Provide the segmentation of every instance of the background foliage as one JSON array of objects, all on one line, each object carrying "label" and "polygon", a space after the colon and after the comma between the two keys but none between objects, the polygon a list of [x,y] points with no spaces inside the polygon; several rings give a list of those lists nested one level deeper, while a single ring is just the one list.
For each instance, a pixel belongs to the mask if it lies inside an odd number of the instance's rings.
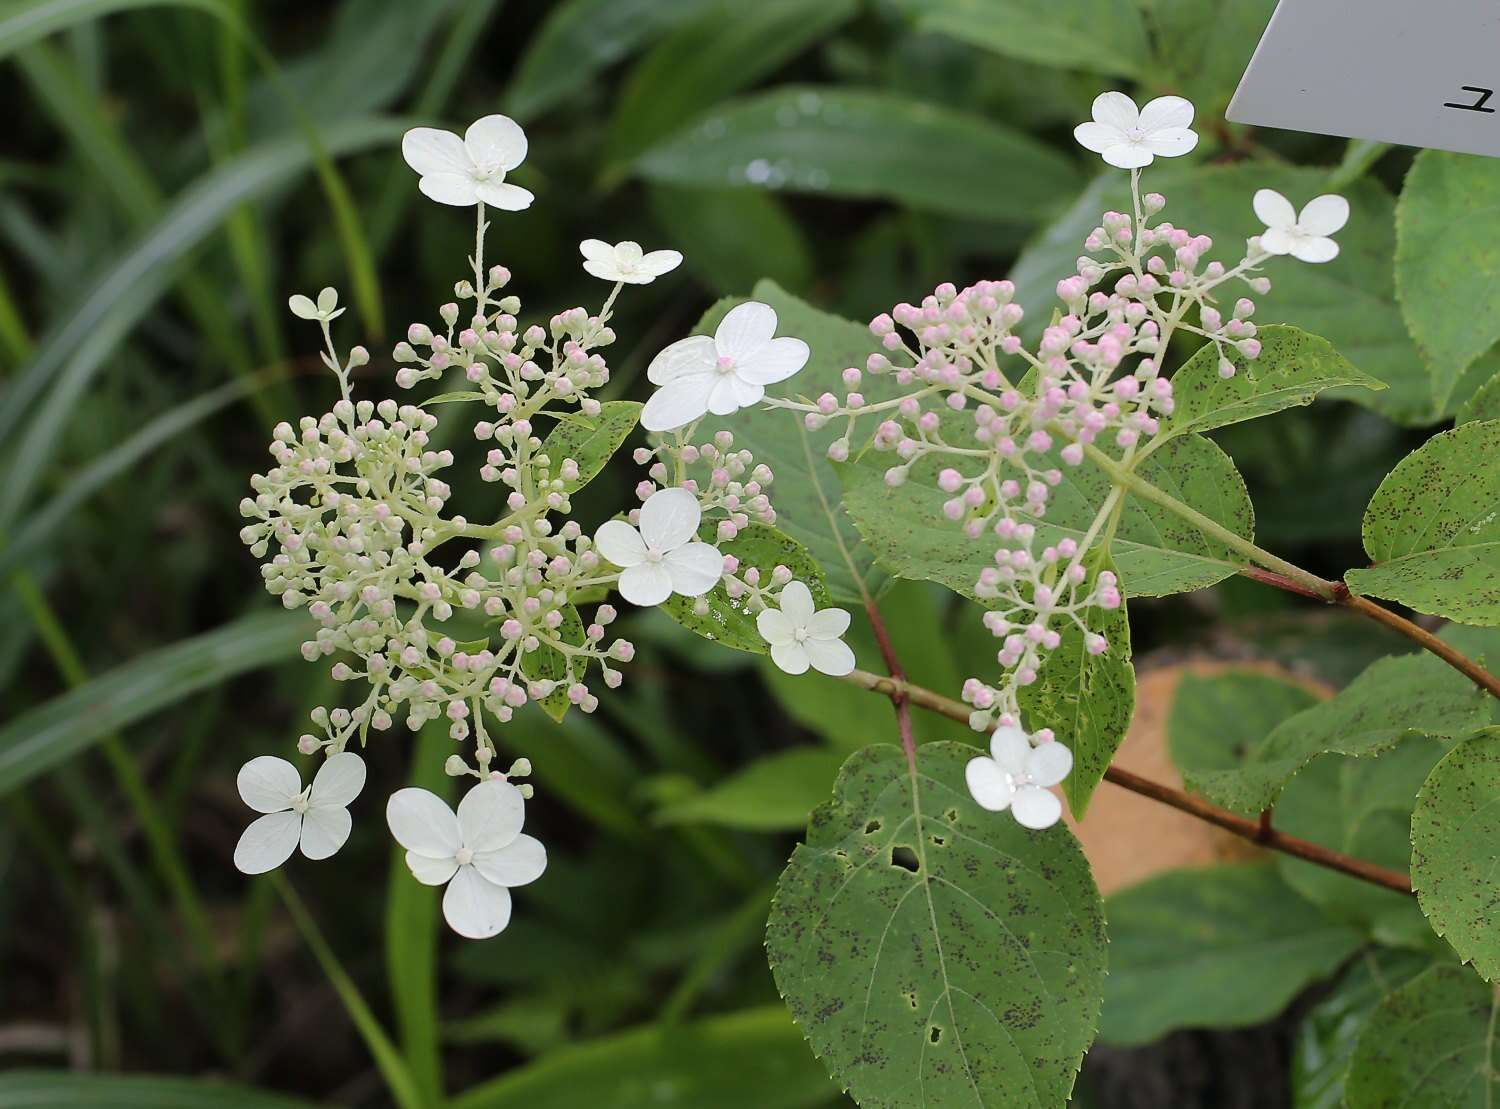
[{"label": "background foliage", "polygon": [[[15,0],[0,8],[0,100],[13,107],[0,162],[0,757],[0,1090],[4,1104],[287,1106],[320,1099],[355,1105],[800,1107],[847,1106],[779,1002],[761,945],[774,879],[848,751],[894,738],[889,705],[833,680],[781,676],[756,655],[712,649],[658,613],[629,617],[641,653],[597,717],[524,715],[498,735],[532,757],[552,865],[500,940],[472,946],[438,933],[432,892],[409,882],[367,803],[409,780],[442,789],[440,732],[378,752],[357,835],[335,864],[247,882],[228,863],[243,817],[232,774],[249,754],[290,748],[309,707],[333,695],[327,674],[296,657],[306,617],[281,613],[261,591],[234,510],[276,420],[327,407],[332,386],[282,309],[287,293],[337,283],[351,295],[340,333],[376,352],[359,388],[384,396],[393,370],[381,347],[462,276],[469,221],[420,199],[394,148],[405,126],[506,111],[527,125],[533,151],[516,179],[539,195],[532,210],[496,221],[498,252],[534,313],[598,297],[575,252],[587,235],[682,248],[685,271],[623,298],[612,395],[640,399],[646,360],[723,296],[769,287],[858,321],[945,281],[1014,275],[1028,309],[1044,308],[1120,176],[1099,177],[1069,133],[1103,87],[1192,96],[1205,140],[1190,163],[1152,172],[1175,220],[1232,248],[1252,229],[1247,196],[1259,184],[1304,197],[1337,186],[1355,206],[1336,264],[1280,271],[1259,318],[1319,334],[1385,391],[1349,391],[1249,427],[1202,423],[1242,472],[1259,542],[1330,578],[1377,558],[1390,565],[1350,576],[1354,589],[1463,618],[1466,593],[1415,594],[1400,565],[1425,539],[1361,517],[1383,476],[1446,420],[1496,417],[1500,306],[1488,281],[1434,295],[1435,271],[1490,272],[1495,163],[1230,126],[1220,116],[1271,7],[1269,0],[781,0],[599,0],[301,4],[236,0]],[[1406,1080],[1360,1027],[1404,1028],[1429,1000],[1480,1013],[1488,994],[1446,963],[1411,904],[1281,859],[1194,877],[1169,873],[1107,901],[1112,941],[1099,1047],[1086,1062],[1079,1098],[1095,1105],[1337,1105],[1352,1058],[1364,1083]],[[1387,718],[1359,751],[1328,742],[1339,708],[1311,708],[1299,690],[1187,689],[1173,712],[1172,754],[1191,784],[1251,812],[1315,755],[1281,797],[1290,830],[1404,867],[1411,793],[1441,757],[1431,788],[1471,799],[1495,745],[1481,736],[1443,756],[1442,740],[1483,724],[1483,706],[1449,698],[1417,659],[1360,680],[1426,691],[1441,720]],[[1142,669],[1191,653],[1274,659],[1341,686],[1394,646],[1332,614],[1234,578],[1213,590],[1133,604],[1130,638]],[[899,581],[881,601],[913,681],[951,694],[992,652],[963,601],[932,582]],[[456,496],[471,518],[494,503],[473,444],[454,439]],[[634,475],[611,467],[578,499],[602,518],[630,496]],[[1396,471],[1382,497],[1446,471],[1441,437]],[[864,581],[937,575],[876,560],[844,520]],[[1494,963],[1493,941],[1459,903],[1447,923]],[[1150,559],[1144,508],[1115,551]],[[1486,1059],[1494,1045],[1468,1020],[1448,1040]],[[1457,543],[1439,552],[1458,571],[1483,567],[1487,552]],[[1417,732],[1436,740],[1372,760],[1347,758]],[[1433,865],[1418,888],[1466,882],[1465,862]],[[963,727],[927,717],[918,738],[973,742]],[[778,444],[747,419],[744,440],[775,467]],[[879,668],[859,615],[851,637],[863,665]],[[810,542],[838,596],[855,585]],[[1274,938],[1276,974],[1245,978]],[[1280,737],[1247,768],[1242,752],[1271,734]],[[1161,969],[1190,951],[1199,974]],[[1213,452],[1195,435],[1172,449]]]}]

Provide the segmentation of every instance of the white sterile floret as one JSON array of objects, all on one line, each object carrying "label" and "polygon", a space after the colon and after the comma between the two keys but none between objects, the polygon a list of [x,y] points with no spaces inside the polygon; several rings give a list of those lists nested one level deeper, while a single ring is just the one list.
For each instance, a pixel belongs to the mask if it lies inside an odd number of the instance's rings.
[{"label": "white sterile floret", "polygon": [[529,146],[523,129],[507,116],[496,114],[483,117],[470,125],[462,139],[452,132],[426,127],[413,128],[403,135],[402,154],[408,165],[420,175],[419,189],[430,198],[447,205],[468,206],[481,202],[496,208],[513,211],[527,209],[535,198],[529,190],[505,182],[506,174],[522,164]]},{"label": "white sterile floret", "polygon": [[1015,726],[1001,726],[994,731],[991,741],[991,757],[975,757],[966,765],[966,779],[971,795],[978,804],[991,811],[1002,811],[1009,808],[1018,823],[1030,829],[1044,829],[1056,823],[1062,812],[1060,800],[1046,788],[1062,781],[1071,770],[1073,759],[1067,747],[1054,740],[1045,740],[1034,747],[1024,731]]},{"label": "white sterile floret", "polygon": [[779,668],[790,674],[803,674],[810,668],[831,676],[843,676],[854,670],[855,660],[853,652],[840,638],[850,625],[850,615],[846,610],[835,608],[816,610],[810,590],[803,582],[792,580],[781,590],[778,609],[766,608],[757,616],[757,628],[763,639],[771,645],[771,657]]},{"label": "white sterile floret", "polygon": [[330,286],[321,290],[316,301],[302,294],[293,294],[288,301],[288,306],[291,312],[300,318],[308,320],[332,320],[343,314],[344,309],[338,307],[338,297],[337,290]]},{"label": "white sterile floret", "polygon": [[367,771],[361,758],[350,751],[331,755],[318,770],[311,785],[304,790],[296,766],[276,756],[259,756],[248,761],[238,773],[237,784],[242,799],[253,810],[265,814],[251,823],[241,835],[234,853],[234,865],[245,874],[261,874],[282,864],[299,845],[304,856],[318,861],[336,853],[349,838],[352,822],[347,807],[362,791]]},{"label": "white sterile floret", "polygon": [[1078,125],[1074,132],[1076,140],[1086,148],[1101,155],[1104,161],[1119,168],[1133,169],[1150,165],[1156,156],[1173,157],[1189,153],[1197,145],[1198,135],[1189,128],[1194,118],[1194,106],[1182,97],[1166,96],[1153,99],[1140,110],[1130,96],[1113,90],[1097,96],[1092,107],[1093,121]]},{"label": "white sterile floret", "polygon": [[697,541],[696,534],[702,517],[698,499],[686,489],[676,487],[658,490],[649,497],[639,511],[639,529],[622,520],[607,521],[595,532],[594,545],[601,555],[623,570],[617,587],[625,599],[641,607],[660,604],[674,593],[693,598],[708,593],[721,579],[725,559],[713,545]]},{"label": "white sterile floret", "polygon": [[678,267],[683,260],[683,255],[676,250],[666,249],[644,252],[638,243],[626,240],[612,245],[597,239],[585,239],[580,244],[580,251],[584,258],[583,268],[591,275],[604,280],[635,284],[646,284]]},{"label": "white sterile floret", "polygon": [[1268,227],[1260,237],[1260,246],[1266,253],[1274,255],[1290,255],[1304,262],[1324,263],[1336,258],[1340,246],[1330,237],[1346,225],[1351,210],[1346,199],[1336,194],[1321,195],[1308,202],[1299,213],[1283,195],[1265,187],[1255,193],[1253,203],[1255,213]]},{"label": "white sterile floret", "polygon": [[511,888],[528,884],[541,876],[547,864],[545,847],[538,840],[522,833],[525,806],[522,791],[507,781],[492,778],[473,787],[460,801],[456,813],[436,794],[416,787],[399,790],[387,802],[387,821],[394,838],[406,850],[405,861],[418,881],[430,886],[448,884],[443,899],[444,917],[455,932],[469,939],[485,939],[505,929],[511,917]]},{"label": "white sterile floret", "polygon": [[806,365],[810,351],[805,341],[792,337],[775,337],[777,314],[768,304],[749,301],[728,311],[713,337],[693,336],[672,344],[660,352],[648,367],[648,379],[659,387],[642,410],[641,423],[647,430],[660,432],[678,429],[709,413],[724,416],[763,399],[766,386],[792,377]]}]

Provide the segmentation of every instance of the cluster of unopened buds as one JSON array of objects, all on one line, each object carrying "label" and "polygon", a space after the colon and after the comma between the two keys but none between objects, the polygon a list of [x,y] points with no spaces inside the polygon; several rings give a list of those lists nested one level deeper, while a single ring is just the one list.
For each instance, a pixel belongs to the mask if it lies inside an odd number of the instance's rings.
[{"label": "cluster of unopened buds", "polygon": [[[441,325],[413,324],[393,352],[398,388],[461,378],[461,389],[414,404],[353,398],[350,376],[370,359],[361,347],[340,356],[329,325],[342,313],[335,290],[290,299],[292,313],[319,324],[341,396],[329,412],[273,431],[271,469],[252,478],[241,538],[263,563],[264,585],[289,608],[306,608],[318,627],[301,649],[308,661],[330,659],[336,681],[366,683],[358,706],[315,709],[297,750],[324,758],[306,789],[294,764],[271,755],[254,758],[239,773],[241,798],[260,815],[235,848],[235,865],[249,874],[271,870],[297,851],[314,860],[332,856],[347,840],[366,769],[354,749],[401,720],[411,731],[438,720],[461,748],[445,759],[448,775],[477,780],[454,809],[430,790],[403,789],[388,799],[387,822],[417,880],[446,887],[445,918],[464,937],[492,937],[510,920],[510,889],[538,878],[547,865],[543,845],[521,832],[531,763],[523,757],[502,771],[486,720],[504,724],[531,701],[554,713],[597,708],[590,673],[614,689],[635,647],[607,633],[617,610],[598,602],[586,621],[578,607],[614,589],[631,604],[651,607],[679,595],[702,605],[717,586],[757,619],[772,657],[786,670],[848,673],[854,658],[840,638],[850,617],[840,610],[815,611],[810,590],[784,567],[747,567],[717,548],[754,523],[772,523],[771,472],[722,429],[694,444],[692,430],[635,452],[648,475],[637,489],[641,505],[587,533],[571,516],[570,493],[584,482],[583,461],[549,445],[549,432],[604,412],[592,393],[608,382],[611,307],[625,285],[644,284],[680,265],[679,253],[586,239],[580,246],[586,272],[614,284],[600,311],[572,308],[541,324],[524,325],[504,266],[484,267],[485,208],[524,209],[532,195],[503,179],[527,153],[525,135],[512,120],[494,115],[474,123],[463,137],[425,127],[407,133],[402,149],[425,194],[445,204],[478,206],[472,273],[439,310]],[[673,344],[652,363],[649,376],[702,392],[703,410],[726,414],[760,399],[765,384],[801,370],[809,351],[801,340],[775,337],[776,315],[766,304],[746,304],[729,313],[721,350],[705,337]],[[452,490],[442,475],[456,459],[437,442],[439,419],[428,408],[464,401],[483,413],[473,435],[488,447],[478,475],[507,489],[503,518],[479,525],[448,511]],[[702,390],[690,379],[699,355],[707,358]]]}]

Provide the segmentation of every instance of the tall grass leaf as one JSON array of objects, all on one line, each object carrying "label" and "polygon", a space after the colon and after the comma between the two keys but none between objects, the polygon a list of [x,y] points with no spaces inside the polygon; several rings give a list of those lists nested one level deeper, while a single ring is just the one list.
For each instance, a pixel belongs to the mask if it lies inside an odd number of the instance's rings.
[{"label": "tall grass leaf", "polygon": [[296,657],[296,646],[309,632],[304,616],[269,611],[241,618],[215,630],[153,650],[94,678],[85,685],[50,700],[0,727],[0,797],[83,751],[109,733],[125,727],[212,684],[228,680],[244,672]]},{"label": "tall grass leaf", "polygon": [[[28,425],[12,461],[0,502],[0,531],[8,531],[53,452],[79,397],[124,338],[169,288],[179,265],[237,205],[286,183],[313,163],[313,154],[305,142],[294,137],[264,142],[203,176],[170,205],[158,223],[110,265],[58,327],[42,340],[33,359],[19,371],[13,384],[0,401],[0,441],[12,441],[23,420]],[[396,140],[405,128],[398,120],[374,118],[344,123],[326,145],[329,154],[341,155]],[[50,385],[45,401],[33,407],[33,402]]]},{"label": "tall grass leaf", "polygon": [[28,0],[23,0],[0,10],[0,60],[41,39],[79,24],[119,12],[152,7],[170,6],[196,9],[227,21],[234,21],[233,12],[223,0]]},{"label": "tall grass leaf", "polygon": [[312,1109],[312,1102],[220,1082],[171,1077],[106,1075],[34,1070],[18,1070],[0,1075],[0,1104],[9,1109],[201,1109],[210,1105],[217,1109]]}]

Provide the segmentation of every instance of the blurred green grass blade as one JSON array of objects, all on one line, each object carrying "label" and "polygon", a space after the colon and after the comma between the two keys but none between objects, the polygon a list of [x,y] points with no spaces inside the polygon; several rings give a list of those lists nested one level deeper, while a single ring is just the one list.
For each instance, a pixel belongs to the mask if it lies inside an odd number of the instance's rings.
[{"label": "blurred green grass blade", "polygon": [[97,458],[71,478],[36,511],[28,515],[21,528],[9,542],[0,546],[0,577],[6,577],[31,552],[40,548],[67,523],[76,509],[101,488],[133,467],[152,452],[188,429],[276,378],[262,376],[255,379],[235,381],[194,398],[161,414],[123,442]]},{"label": "blurred green grass blade", "polygon": [[[1012,224],[1038,220],[1081,189],[1083,181],[1072,161],[1034,137],[974,114],[875,89],[785,86],[714,107],[691,127],[651,147],[634,162],[635,172],[650,181],[705,187],[732,185],[846,198],[880,198],[925,211]],[[911,151],[943,151],[940,173]]]},{"label": "blurred green grass blade", "polygon": [[[437,989],[440,891],[416,882],[404,860],[404,849],[393,849],[387,888],[385,946],[387,976],[399,1043],[413,1079],[427,1104],[440,1104],[444,1097]],[[444,761],[454,745],[442,722],[430,722],[413,743],[408,785],[429,790],[451,802],[454,780],[444,772]]]},{"label": "blurred green grass blade", "polygon": [[212,684],[226,681],[242,673],[296,657],[296,647],[308,633],[304,616],[270,611],[245,617],[219,628],[146,653],[96,677],[83,686],[39,705],[0,728],[0,797],[91,746],[108,733],[127,726]]},{"label": "blurred green grass blade", "polygon": [[856,0],[765,0],[737,11],[730,19],[717,10],[678,29],[652,48],[641,60],[620,88],[607,144],[608,176],[621,176],[627,162],[656,142],[665,138],[727,96],[751,86],[830,34],[857,11]]},{"label": "blurred green grass blade", "polygon": [[[302,139],[288,138],[267,141],[207,173],[171,204],[157,224],[110,265],[59,326],[41,341],[35,354],[0,401],[0,441],[11,441],[23,421],[28,425],[8,470],[8,480],[0,497],[0,531],[6,531],[24,505],[40,473],[50,459],[79,397],[128,333],[169,288],[180,264],[238,204],[282,185],[307,169],[315,155]],[[404,128],[397,120],[368,119],[344,123],[326,147],[335,156],[396,140]],[[51,385],[42,404],[32,403]]]},{"label": "blurred green grass blade", "polygon": [[553,6],[543,24],[532,36],[504,99],[505,111],[521,120],[530,119],[587,84],[601,71],[628,56],[665,31],[689,19],[724,6],[722,0],[566,0]]},{"label": "blurred green grass blade", "polygon": [[806,1109],[825,1104],[838,1091],[780,1004],[674,1025],[652,1025],[553,1052],[494,1081],[472,1089],[453,1102],[454,1109],[579,1109],[583,1106],[619,1109]]},{"label": "blurred green grass blade", "polygon": [[18,1070],[0,1074],[0,1105],[7,1109],[199,1109],[212,1105],[216,1109],[312,1109],[312,1102],[220,1082],[171,1077],[109,1075],[33,1070]]},{"label": "blurred green grass blade", "polygon": [[[815,266],[808,239],[779,198],[759,190],[739,188],[714,189],[653,185],[647,189],[647,201],[655,220],[666,234],[668,243],[693,243],[685,262],[718,294],[732,294],[751,287],[765,277],[795,293],[806,292],[812,284]],[[713,235],[702,235],[704,227],[714,227]]]},{"label": "blurred green grass blade", "polygon": [[674,801],[657,811],[656,820],[662,824],[702,823],[759,832],[790,831],[804,827],[813,808],[827,800],[838,771],[848,752],[824,747],[800,747],[763,756],[705,790]]},{"label": "blurred green grass blade", "polygon": [[222,19],[232,19],[232,13],[223,0],[17,0],[0,8],[0,60],[45,37],[79,24],[119,12],[152,7],[169,6],[198,9]]},{"label": "blurred green grass blade", "polygon": [[6,364],[12,367],[17,366],[30,357],[33,349],[32,340],[14,300],[4,274],[0,271],[0,352],[4,355]]},{"label": "blurred green grass blade", "polygon": [[753,893],[728,917],[717,924],[702,951],[690,964],[660,1010],[660,1018],[666,1025],[679,1021],[689,1012],[713,977],[752,949],[761,946],[775,886],[773,881]]},{"label": "blurred green grass blade", "polygon": [[396,1103],[402,1109],[423,1109],[427,1105],[402,1057],[365,1001],[356,984],[339,961],[303,902],[282,873],[273,871],[269,878],[282,898],[295,924],[342,1003],[369,1051]]},{"label": "blurred green grass blade", "polygon": [[576,712],[556,724],[538,711],[527,711],[493,734],[497,744],[518,756],[525,755],[534,763],[532,779],[539,793],[548,793],[600,827],[624,838],[639,839],[647,835],[643,821],[628,800],[639,780],[639,771],[621,750],[619,744],[600,727]]}]

